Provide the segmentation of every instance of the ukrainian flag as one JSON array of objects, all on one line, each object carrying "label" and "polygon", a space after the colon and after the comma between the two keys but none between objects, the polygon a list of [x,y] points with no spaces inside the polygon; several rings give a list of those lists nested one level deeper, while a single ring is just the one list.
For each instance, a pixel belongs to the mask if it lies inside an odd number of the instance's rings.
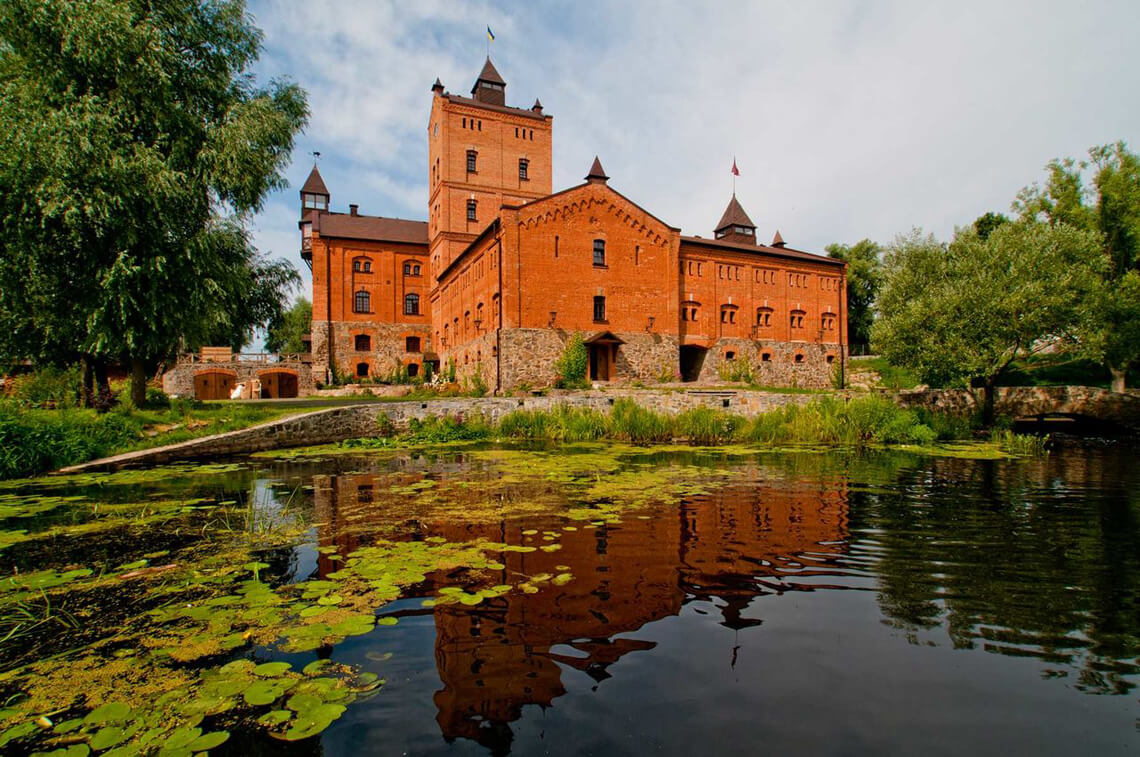
[{"label": "ukrainian flag", "polygon": [[487,36],[489,41],[494,41],[495,37],[488,24],[487,29]]}]

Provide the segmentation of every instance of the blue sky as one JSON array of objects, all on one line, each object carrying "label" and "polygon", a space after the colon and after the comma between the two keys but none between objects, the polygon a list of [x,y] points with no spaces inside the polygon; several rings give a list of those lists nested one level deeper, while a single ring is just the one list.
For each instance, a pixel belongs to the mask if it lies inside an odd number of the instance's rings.
[{"label": "blue sky", "polygon": [[435,77],[451,91],[467,94],[485,57],[487,24],[495,31],[490,56],[508,83],[507,102],[529,108],[537,96],[554,119],[554,189],[576,185],[598,153],[615,188],[688,234],[710,234],[731,194],[730,166],[735,155],[741,171],[736,193],[765,239],[778,229],[791,246],[818,252],[830,242],[885,241],[916,226],[944,237],[988,210],[1006,211],[1019,188],[1042,177],[1044,163],[1057,156],[1083,156],[1089,146],[1122,139],[1140,149],[1140,53],[1133,40],[1140,16],[1137,2],[672,2],[379,2],[375,0],[250,0],[250,11],[266,36],[258,77],[289,77],[308,90],[312,117],[296,148],[288,175],[292,187],[271,197],[252,224],[259,248],[294,262],[310,282],[298,255],[297,194],[318,149],[335,211],[357,202],[363,213],[427,220],[426,124]]}]

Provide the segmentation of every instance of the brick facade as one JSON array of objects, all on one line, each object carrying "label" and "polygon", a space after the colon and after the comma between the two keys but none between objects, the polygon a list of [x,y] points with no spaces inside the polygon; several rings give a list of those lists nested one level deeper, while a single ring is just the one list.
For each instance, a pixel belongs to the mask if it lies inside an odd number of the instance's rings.
[{"label": "brick facade", "polygon": [[[772,245],[758,245],[754,226],[734,195],[712,238],[688,237],[611,187],[597,158],[581,185],[552,194],[552,119],[537,101],[529,110],[507,106],[506,85],[488,59],[469,97],[450,94],[436,81],[427,130],[429,150],[429,208],[427,224],[374,217],[358,223],[327,210],[328,192],[315,169],[302,192],[303,227],[314,281],[313,372],[352,373],[365,362],[373,376],[414,360],[402,342],[413,332],[424,336],[420,364],[429,359],[468,383],[478,378],[490,389],[502,393],[520,385],[547,386],[557,378],[555,364],[573,332],[587,338],[592,380],[617,381],[681,379],[709,383],[744,374],[763,384],[814,387],[832,386],[846,359],[845,265],[841,262],[787,247],[777,232]],[[419,298],[420,313],[407,316],[401,304],[410,293]],[[365,332],[371,336],[369,355],[354,348],[354,338]],[[353,312],[361,291],[375,304],[368,312]],[[407,278],[403,265],[420,264],[423,277]],[[366,259],[373,261],[368,275],[351,266]]]}]

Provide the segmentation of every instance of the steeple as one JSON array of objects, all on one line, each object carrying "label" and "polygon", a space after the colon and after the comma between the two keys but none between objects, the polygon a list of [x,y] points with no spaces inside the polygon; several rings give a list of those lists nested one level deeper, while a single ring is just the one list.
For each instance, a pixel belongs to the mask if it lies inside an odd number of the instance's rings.
[{"label": "steeple", "polygon": [[309,210],[320,210],[327,211],[329,206],[330,194],[315,163],[308,177],[300,190],[300,196],[302,207],[302,215]]},{"label": "steeple", "polygon": [[505,91],[506,83],[492,64],[488,56],[484,65],[471,91],[473,98],[480,102],[497,105],[505,105]]},{"label": "steeple", "polygon": [[773,247],[782,248],[785,246],[785,242],[780,233],[779,230],[777,230],[772,241],[771,246]]},{"label": "steeple", "polygon": [[715,230],[715,237],[722,240],[756,245],[755,231],[756,227],[738,201],[734,193]]},{"label": "steeple", "polygon": [[596,155],[585,179],[589,183],[606,183],[609,177],[605,173],[599,159]]}]

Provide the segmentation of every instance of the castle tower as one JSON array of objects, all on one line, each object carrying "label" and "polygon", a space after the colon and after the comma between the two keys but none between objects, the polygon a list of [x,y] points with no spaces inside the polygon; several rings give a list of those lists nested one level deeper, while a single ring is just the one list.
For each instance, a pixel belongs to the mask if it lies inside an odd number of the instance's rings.
[{"label": "castle tower", "polygon": [[502,204],[518,205],[552,194],[552,116],[546,115],[537,99],[531,109],[506,106],[506,83],[488,57],[474,84],[469,98],[447,92],[438,78],[432,88],[433,100],[428,128],[429,150],[429,250],[432,288],[438,275],[495,219]]},{"label": "castle tower", "polygon": [[311,215],[324,211],[328,211],[330,198],[330,194],[315,163],[300,191],[301,209],[301,218],[298,224],[302,234],[301,256],[304,263],[312,270],[312,250],[311,246],[313,222]]},{"label": "castle tower", "polygon": [[734,192],[732,197],[720,221],[715,229],[715,238],[719,240],[755,245],[757,244],[755,233],[756,227],[737,200]]}]

